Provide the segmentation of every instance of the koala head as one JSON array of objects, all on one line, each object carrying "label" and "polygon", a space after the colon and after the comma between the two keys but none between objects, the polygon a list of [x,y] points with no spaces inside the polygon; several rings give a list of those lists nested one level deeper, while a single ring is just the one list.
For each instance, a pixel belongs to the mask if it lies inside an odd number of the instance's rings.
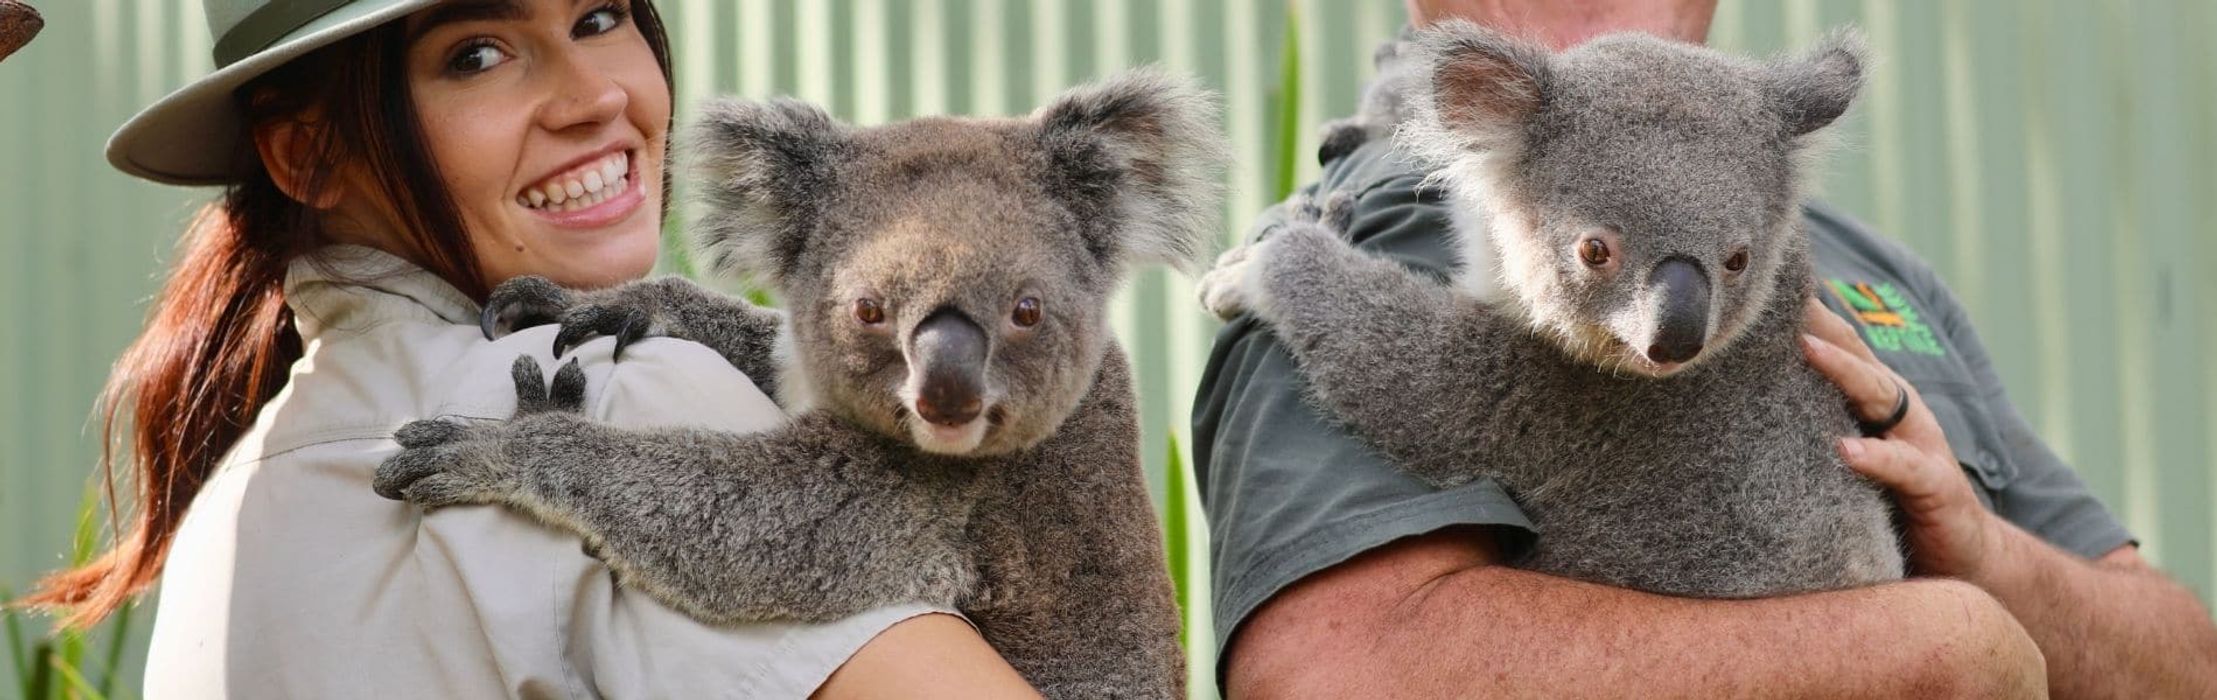
[{"label": "koala head", "polygon": [[1498,269],[1464,269],[1463,275],[1497,275],[1533,326],[1583,361],[1649,376],[1666,376],[1720,351],[1760,314],[1774,294],[1796,294],[1801,281],[1784,278],[1807,242],[1797,229],[1798,180],[1816,132],[1843,114],[1860,86],[1862,47],[1854,33],[1834,33],[1808,54],[1764,64],[1641,34],[1607,35],[1559,54],[1463,22],[1423,32],[1414,44],[1422,74],[1413,103],[1415,114],[1399,135],[1405,148],[1434,162],[1461,206],[1483,210],[1485,233],[1463,238],[1465,260],[1498,260]]},{"label": "koala head", "polygon": [[706,203],[701,242],[717,270],[748,273],[776,290],[788,311],[791,358],[803,396],[787,396],[788,403],[825,410],[935,454],[990,455],[1024,449],[1052,433],[1084,397],[1111,339],[1107,305],[1129,271],[1148,262],[1189,268],[1214,222],[1220,196],[1216,183],[1225,158],[1212,99],[1199,87],[1148,70],[1073,90],[1026,118],[924,118],[866,129],[843,125],[815,107],[791,101],[717,103],[692,127],[690,157]]}]

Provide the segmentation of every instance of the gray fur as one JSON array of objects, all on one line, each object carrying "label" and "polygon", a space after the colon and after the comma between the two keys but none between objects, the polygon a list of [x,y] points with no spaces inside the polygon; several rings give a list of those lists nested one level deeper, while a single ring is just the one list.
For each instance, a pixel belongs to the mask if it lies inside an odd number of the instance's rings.
[{"label": "gray fur", "polygon": [[[755,272],[776,286],[786,317],[673,280],[642,281],[604,292],[553,293],[518,280],[494,292],[495,317],[558,320],[613,334],[644,317],[654,333],[703,342],[742,367],[762,367],[795,417],[781,429],[750,435],[697,430],[627,431],[594,424],[569,411],[535,408],[508,422],[468,427],[420,421],[398,435],[407,449],[380,468],[379,491],[427,506],[500,502],[582,535],[629,584],[706,621],[829,620],[883,604],[916,601],[960,607],[1023,676],[1051,697],[1182,697],[1184,672],[1160,532],[1146,496],[1129,368],[1108,327],[1108,301],[1134,265],[1188,258],[1205,239],[1223,155],[1211,99],[1195,86],[1150,71],[1075,90],[1028,119],[925,118],[876,128],[850,128],[801,103],[718,103],[691,132],[708,211],[699,228],[720,269]],[[990,346],[982,366],[985,433],[972,445],[932,444],[917,419],[915,328],[952,313],[984,330]],[[1027,295],[1043,302],[1043,321],[1026,328],[1011,321],[1011,305]],[[529,400],[538,389],[536,365],[517,369],[518,390]],[[856,299],[880,303],[882,323],[858,322]],[[563,396],[563,370],[552,401],[525,400],[528,407],[575,405]]]},{"label": "gray fur", "polygon": [[[1227,254],[1203,282],[1204,301],[1220,313],[1246,311],[1271,324],[1301,365],[1314,400],[1408,471],[1441,487],[1492,477],[1518,499],[1540,532],[1519,566],[1661,593],[1710,597],[1753,597],[1863,585],[1901,577],[1902,559],[1884,495],[1841,463],[1832,445],[1855,426],[1838,391],[1804,362],[1798,349],[1803,303],[1812,285],[1806,234],[1798,228],[1799,179],[1810,133],[1839,115],[1857,88],[1861,51],[1853,35],[1835,34],[1808,59],[1764,65],[1641,35],[1612,35],[1557,55],[1464,23],[1421,33],[1413,43],[1423,79],[1401,142],[1437,164],[1459,207],[1483,211],[1483,231],[1458,231],[1467,259],[1501,260],[1498,270],[1465,265],[1459,285],[1441,285],[1346,245],[1330,211],[1311,208],[1270,238]],[[1648,362],[1642,350],[1655,341],[1660,286],[1648,277],[1670,258],[1691,262],[1708,281],[1701,353],[1681,365]],[[1612,268],[1589,268],[1578,255],[1582,239],[1604,231],[1615,238]],[[1499,299],[1474,295],[1471,279],[1497,277],[1507,293]],[[1743,248],[1749,263],[1735,274],[1724,263]]]}]

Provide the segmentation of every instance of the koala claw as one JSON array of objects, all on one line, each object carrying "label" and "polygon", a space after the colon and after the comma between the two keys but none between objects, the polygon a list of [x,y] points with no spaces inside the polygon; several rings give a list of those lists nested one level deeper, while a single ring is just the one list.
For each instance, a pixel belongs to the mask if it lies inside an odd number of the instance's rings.
[{"label": "koala claw", "polygon": [[555,322],[560,314],[574,303],[572,294],[546,278],[533,275],[527,275],[509,279],[496,287],[489,295],[480,317],[480,328],[486,340],[494,340],[514,331]]},{"label": "koala claw", "polygon": [[586,305],[574,308],[562,314],[558,322],[561,328],[554,341],[553,356],[560,357],[592,337],[600,335],[615,337],[614,359],[620,360],[624,349],[632,343],[649,335],[653,323],[646,313],[633,309],[609,306]]}]

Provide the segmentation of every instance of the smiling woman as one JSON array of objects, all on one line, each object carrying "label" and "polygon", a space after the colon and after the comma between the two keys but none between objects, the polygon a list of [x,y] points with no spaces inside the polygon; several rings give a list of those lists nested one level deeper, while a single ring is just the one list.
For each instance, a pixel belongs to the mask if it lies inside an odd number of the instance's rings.
[{"label": "smiling woman", "polygon": [[[485,290],[514,275],[538,275],[585,288],[643,277],[655,260],[667,189],[664,164],[671,121],[671,71],[661,22],[648,0],[206,0],[219,70],[152,105],[115,133],[107,155],[119,170],[154,181],[226,188],[192,223],[146,328],[108,379],[105,433],[130,449],[104,460],[110,493],[125,471],[133,498],[112,504],[132,519],[108,552],[87,566],[51,575],[27,601],[65,613],[65,625],[90,626],[161,579],[163,597],[145,676],[149,691],[184,697],[478,696],[668,696],[710,687],[750,698],[926,690],[967,695],[1027,693],[1020,679],[961,617],[924,605],[893,605],[827,624],[707,627],[627,591],[574,539],[500,508],[456,508],[428,514],[376,497],[368,483],[399,425],[419,416],[502,417],[515,410],[506,370],[518,355],[546,355],[552,327],[487,342],[476,326]],[[619,425],[767,429],[783,416],[748,378],[699,345],[666,340],[632,348],[618,372],[605,347],[581,347],[595,417]]]}]

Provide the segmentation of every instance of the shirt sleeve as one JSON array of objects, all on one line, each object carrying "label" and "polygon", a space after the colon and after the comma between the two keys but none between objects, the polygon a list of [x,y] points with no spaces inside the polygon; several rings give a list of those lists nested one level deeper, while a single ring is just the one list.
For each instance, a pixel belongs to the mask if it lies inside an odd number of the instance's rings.
[{"label": "shirt sleeve", "polygon": [[[688,697],[801,698],[810,695],[848,658],[887,627],[917,615],[955,611],[919,604],[891,605],[823,624],[763,623],[717,627],[698,622],[640,593],[617,586],[611,572],[599,561],[578,552],[554,568],[555,609],[565,658],[596,696],[614,698]],[[772,429],[784,420],[783,412],[744,375],[711,350],[696,343],[664,338],[643,340],[627,348],[621,362],[611,361],[612,339],[592,340],[571,353],[587,371],[587,414],[611,425],[632,428],[693,427],[744,432]],[[543,367],[555,367],[550,358],[542,358]]]},{"label": "shirt sleeve", "polygon": [[[1206,366],[1194,412],[1195,469],[1211,531],[1216,633],[1220,649],[1255,609],[1289,584],[1391,541],[1457,525],[1498,525],[1529,533],[1529,520],[1497,484],[1483,479],[1442,492],[1408,476],[1337,426],[1304,399],[1303,380],[1294,362],[1267,328],[1244,316],[1221,328]],[[1350,234],[1358,247],[1402,262],[1422,273],[1442,278],[1451,264],[1447,212],[1434,191],[1417,188],[1422,176],[1383,163],[1387,150],[1375,142],[1328,166],[1323,180],[1303,193],[1347,191],[1357,196]],[[1260,216],[1259,229],[1282,219],[1281,204]]]},{"label": "shirt sleeve", "polygon": [[2094,496],[2072,468],[2039,437],[2008,396],[1975,329],[1956,296],[1927,265],[1920,263],[1908,266],[1908,282],[1920,288],[1921,297],[1931,300],[1934,325],[1944,333],[1968,370],[1975,397],[1994,427],[1997,444],[1992,447],[2014,472],[2012,479],[1991,493],[1996,514],[2056,546],[2089,559],[2098,558],[2118,547],[2137,542],[2115,515]]}]

